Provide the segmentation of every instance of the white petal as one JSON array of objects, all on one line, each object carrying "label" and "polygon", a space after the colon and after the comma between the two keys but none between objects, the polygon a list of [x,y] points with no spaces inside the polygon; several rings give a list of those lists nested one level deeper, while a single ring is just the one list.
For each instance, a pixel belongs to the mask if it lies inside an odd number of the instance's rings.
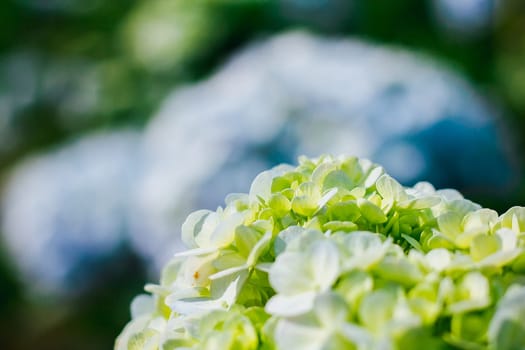
[{"label": "white petal", "polygon": [[497,221],[498,215],[496,211],[489,209],[484,208],[476,211],[468,213],[463,220],[463,227],[464,231],[475,231],[479,233],[486,233],[490,228],[490,224]]},{"label": "white petal", "polygon": [[256,265],[255,264],[255,269],[259,270],[263,272],[269,273],[270,270],[273,264],[274,263],[260,263]]},{"label": "white petal", "polygon": [[281,320],[277,325],[275,332],[275,340],[277,345],[277,349],[290,350],[294,349],[309,350],[322,350],[325,340],[329,335],[321,329],[298,324],[284,320]]},{"label": "white petal", "polygon": [[397,202],[402,201],[408,199],[404,189],[398,182],[388,175],[384,174],[377,180],[376,184],[376,188],[379,194],[384,198],[393,200]]},{"label": "white petal", "polygon": [[430,208],[440,204],[441,200],[442,199],[438,196],[426,196],[424,197],[416,198],[404,201],[399,204],[400,207],[405,208],[416,209],[421,209]]},{"label": "white petal", "polygon": [[329,289],[338,277],[340,272],[340,264],[339,251],[337,246],[334,242],[327,240],[314,243],[310,252],[308,262],[309,262],[313,277],[317,285],[322,291]]},{"label": "white petal", "polygon": [[364,182],[364,187],[368,188],[375,184],[378,178],[384,173],[384,169],[380,166],[375,166],[369,173],[366,178]]},{"label": "white petal", "polygon": [[216,247],[210,243],[210,237],[222,220],[221,215],[218,210],[217,212],[212,212],[207,215],[202,223],[202,227],[200,231],[195,237],[195,243],[200,247],[206,248],[209,247]]},{"label": "white petal", "polygon": [[448,201],[457,200],[463,200],[464,198],[462,194],[458,191],[453,189],[442,189],[435,192],[444,198],[444,199]]},{"label": "white petal", "polygon": [[330,190],[325,194],[322,197],[319,201],[318,203],[319,209],[326,205],[331,198],[333,198],[338,191],[338,189],[337,188],[333,188]]},{"label": "white petal", "polygon": [[275,290],[280,293],[295,294],[311,290],[315,287],[315,283],[308,268],[310,263],[304,253],[294,252],[285,252],[278,256],[276,260],[270,269],[269,276],[270,283]]},{"label": "white petal", "polygon": [[356,345],[357,349],[370,349],[374,340],[371,334],[364,328],[353,324],[345,323],[340,328],[341,332],[347,339],[351,341]]},{"label": "white petal", "polygon": [[508,251],[512,250],[516,248],[518,242],[518,238],[516,232],[510,229],[509,229],[504,228],[500,229],[496,232],[497,236],[501,239],[502,247],[502,251]]},{"label": "white petal", "polygon": [[452,258],[450,251],[446,249],[442,248],[437,248],[439,249],[434,249],[427,253],[425,257],[426,262],[432,269],[437,271],[441,271],[445,269],[450,265]]},{"label": "white petal", "polygon": [[208,247],[206,248],[197,248],[188,250],[174,254],[174,257],[181,257],[196,256],[200,256],[209,254],[218,251],[218,247]]},{"label": "white petal", "polygon": [[235,234],[235,229],[242,224],[243,224],[245,217],[243,213],[235,213],[224,219],[224,220],[217,226],[213,232],[210,237],[210,244],[215,247],[222,247],[230,244],[234,240]]},{"label": "white petal", "polygon": [[241,271],[246,270],[248,269],[248,265],[244,265],[238,266],[223,270],[214,274],[210,275],[209,278],[210,280],[214,280],[235,274]]},{"label": "white petal", "polygon": [[348,316],[348,306],[342,297],[335,293],[328,292],[317,296],[315,299],[314,304],[315,313],[322,326],[325,328],[334,329],[339,327],[345,321]]},{"label": "white petal", "polygon": [[265,171],[256,176],[250,187],[249,198],[251,203],[255,203],[259,201],[258,196],[266,200],[271,196],[271,190],[272,182],[274,178],[294,169],[294,168],[289,165],[280,165],[270,170]]},{"label": "white petal", "polygon": [[436,193],[436,191],[434,187],[431,183],[424,181],[422,181],[417,183],[413,186],[413,190],[420,195],[431,195]]},{"label": "white petal", "polygon": [[131,304],[131,314],[133,319],[137,318],[142,315],[151,314],[155,309],[155,303],[154,298],[150,295],[144,294],[140,294],[134,298]]},{"label": "white petal", "polygon": [[197,248],[198,246],[195,240],[202,228],[204,221],[211,211],[207,210],[199,210],[190,214],[186,219],[182,225],[181,236],[183,242],[190,248]]},{"label": "white petal", "polygon": [[272,297],[267,303],[265,307],[266,312],[272,315],[287,317],[297,316],[306,313],[312,309],[316,293],[312,291],[303,293],[289,296],[281,294],[278,294]]},{"label": "white petal", "polygon": [[174,300],[168,296],[165,301],[167,305],[169,305],[172,310],[180,314],[185,315],[197,314],[203,312],[208,312],[213,310],[228,309],[233,305],[237,297],[237,294],[239,290],[239,285],[240,277],[239,277],[233,281],[225,291],[223,295],[218,299],[188,299]]}]

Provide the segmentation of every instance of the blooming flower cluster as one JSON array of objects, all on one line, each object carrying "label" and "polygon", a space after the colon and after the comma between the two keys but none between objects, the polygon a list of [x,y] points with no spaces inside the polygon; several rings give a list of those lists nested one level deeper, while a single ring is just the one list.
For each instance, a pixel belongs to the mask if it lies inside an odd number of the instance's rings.
[{"label": "blooming flower cluster", "polygon": [[140,295],[132,303],[132,320],[117,339],[115,349],[396,349],[435,349],[448,348],[471,349],[516,349],[525,347],[525,207],[514,207],[501,216],[466,199],[454,190],[436,190],[428,183],[419,183],[410,188],[403,187],[380,167],[364,158],[323,156],[316,159],[300,158],[298,167],[282,165],[259,174],[252,183],[249,194],[231,194],[226,199],[226,206],[215,211],[201,210],[189,215],[182,227],[182,239],[189,249],[176,255],[165,267],[159,284],[145,286],[150,295]]}]

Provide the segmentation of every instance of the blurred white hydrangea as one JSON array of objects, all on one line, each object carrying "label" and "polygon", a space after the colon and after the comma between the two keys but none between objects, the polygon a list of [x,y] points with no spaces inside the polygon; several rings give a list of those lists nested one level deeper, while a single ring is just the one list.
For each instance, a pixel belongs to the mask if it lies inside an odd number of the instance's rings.
[{"label": "blurred white hydrangea", "polygon": [[[379,47],[355,40],[328,40],[295,31],[252,46],[236,56],[214,75],[203,82],[177,90],[168,98],[145,132],[146,174],[136,201],[141,220],[133,235],[138,247],[149,250],[146,254],[164,260],[170,252],[158,254],[177,233],[184,217],[194,208],[215,209],[227,193],[245,191],[256,174],[274,164],[293,161],[299,154],[314,156],[324,152],[368,157],[383,164],[391,174],[405,183],[413,183],[421,179],[430,180],[439,187],[453,186],[469,192],[486,188],[501,190],[510,183],[512,172],[493,118],[487,107],[464,81],[432,61],[403,51]],[[158,234],[159,238],[151,239],[151,234]]]},{"label": "blurred white hydrangea", "polygon": [[30,287],[30,292],[34,290],[55,293],[86,286],[86,281],[93,280],[93,272],[100,262],[115,252],[128,232],[130,193],[136,181],[140,162],[140,138],[137,132],[123,131],[89,136],[63,148],[44,155],[33,157],[18,165],[10,175],[4,192],[3,205],[3,228],[5,243]]},{"label": "blurred white hydrangea", "polygon": [[355,40],[328,40],[295,31],[252,46],[239,54],[206,81],[175,90],[167,99],[142,136],[118,132],[113,135],[89,137],[76,143],[18,166],[7,185],[3,211],[3,229],[9,249],[32,286],[56,287],[69,286],[76,268],[86,256],[95,259],[109,253],[122,239],[129,239],[135,250],[157,271],[177,249],[182,221],[189,213],[198,208],[216,209],[227,193],[246,192],[256,174],[278,163],[293,163],[299,154],[314,156],[322,153],[345,154],[368,157],[383,164],[389,173],[408,185],[422,179],[431,181],[438,187],[451,186],[466,190],[490,188],[501,192],[510,181],[512,172],[492,115],[468,85],[454,74],[426,59],[403,51],[378,47]]}]

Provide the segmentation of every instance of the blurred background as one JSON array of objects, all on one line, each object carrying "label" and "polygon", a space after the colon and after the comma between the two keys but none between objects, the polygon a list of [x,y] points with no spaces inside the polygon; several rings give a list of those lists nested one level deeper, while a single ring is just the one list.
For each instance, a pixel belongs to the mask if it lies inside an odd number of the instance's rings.
[{"label": "blurred background", "polygon": [[426,179],[438,187],[454,187],[479,203],[502,212],[514,205],[525,205],[525,182],[522,176],[525,141],[525,2],[518,0],[191,0],[106,1],[58,0],[4,0],[0,2],[0,333],[3,349],[109,349],[129,318],[129,303],[146,282],[155,281],[162,265],[175,252],[182,249],[178,236],[181,223],[192,210],[203,208],[215,209],[229,192],[246,192],[255,174],[280,162],[295,162],[298,155],[316,156],[322,153],[351,154],[372,158],[407,186]]}]

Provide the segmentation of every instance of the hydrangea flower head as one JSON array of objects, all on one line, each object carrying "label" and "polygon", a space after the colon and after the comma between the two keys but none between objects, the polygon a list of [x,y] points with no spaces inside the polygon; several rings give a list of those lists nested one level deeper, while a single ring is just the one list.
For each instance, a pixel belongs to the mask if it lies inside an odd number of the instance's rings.
[{"label": "hydrangea flower head", "polygon": [[228,349],[432,349],[450,348],[469,349],[516,349],[525,347],[525,302],[525,208],[514,207],[501,216],[466,199],[454,190],[436,190],[428,183],[419,183],[409,188],[402,186],[379,166],[363,158],[322,156],[316,159],[301,157],[297,167],[282,165],[260,174],[254,180],[248,194],[233,194],[226,197],[226,206],[215,211],[200,210],[189,215],[182,228],[182,239],[189,249],[175,255],[163,270],[159,285],[146,285],[147,295],[138,296],[132,304],[132,320],[117,339],[115,350]]}]

